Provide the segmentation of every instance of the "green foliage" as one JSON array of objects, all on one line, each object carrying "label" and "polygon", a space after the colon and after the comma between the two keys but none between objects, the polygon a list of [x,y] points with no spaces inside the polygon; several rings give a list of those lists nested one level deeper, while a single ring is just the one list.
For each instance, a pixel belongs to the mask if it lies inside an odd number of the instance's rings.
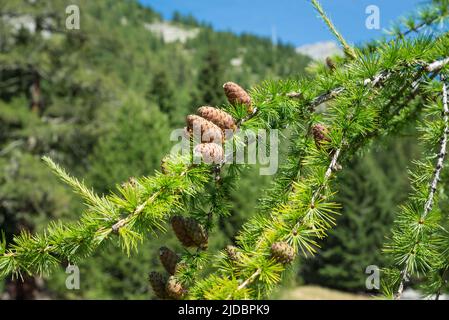
[{"label": "green foliage", "polygon": [[389,254],[392,261],[392,268],[385,272],[392,275],[384,285],[387,291],[394,292],[396,298],[400,298],[404,287],[411,277],[421,277],[427,274],[425,287],[428,293],[439,295],[445,284],[444,280],[447,263],[447,250],[446,243],[448,234],[445,227],[447,223],[444,207],[439,208],[440,198],[445,202],[447,197],[442,190],[443,186],[439,184],[441,171],[448,170],[443,165],[446,154],[447,135],[449,131],[449,109],[447,105],[447,93],[446,86],[443,82],[442,99],[435,91],[436,98],[430,100],[424,111],[425,116],[420,125],[421,139],[426,151],[424,161],[415,161],[413,169],[409,172],[412,190],[408,200],[401,206],[396,218],[390,239],[385,247],[385,252]]},{"label": "green foliage", "polygon": [[198,79],[198,96],[197,100],[202,102],[206,105],[216,105],[220,104],[224,101],[223,96],[222,85],[225,81],[222,62],[220,60],[218,49],[214,48],[210,48],[204,56],[202,66],[199,72]]},{"label": "green foliage", "polygon": [[[58,32],[47,40],[39,32],[33,35],[2,26],[1,33],[7,40],[0,53],[3,72],[0,77],[0,86],[5,87],[0,103],[7,106],[0,119],[7,129],[0,132],[2,150],[11,157],[11,149],[37,157],[46,153],[78,175],[86,176],[103,194],[98,194],[47,157],[43,158],[51,169],[83,199],[85,207],[80,218],[72,222],[54,222],[37,234],[22,230],[0,246],[0,276],[48,275],[64,263],[81,263],[101,248],[105,255],[118,246],[125,255],[112,254],[103,265],[97,260],[90,268],[100,265],[102,272],[113,265],[118,278],[131,279],[122,285],[117,281],[92,290],[93,279],[84,293],[89,297],[112,290],[135,288],[135,278],[126,276],[125,267],[141,275],[143,269],[125,259],[144,247],[143,240],[165,230],[165,221],[173,214],[193,217],[205,227],[208,237],[217,236],[211,251],[228,240],[215,227],[241,208],[233,191],[241,174],[236,164],[214,167],[206,165],[190,166],[187,158],[176,154],[164,159],[163,171],[149,176],[165,146],[157,150],[145,141],[145,128],[152,139],[164,136],[169,125],[179,122],[173,115],[194,109],[197,104],[218,104],[224,100],[220,85],[229,77],[246,87],[263,78],[270,78],[249,91],[256,111],[250,115],[243,105],[223,105],[242,129],[284,129],[290,143],[284,162],[268,191],[263,193],[258,210],[242,227],[235,240],[238,259],[232,259],[224,250],[215,255],[204,251],[187,249],[182,253],[182,267],[175,277],[190,290],[187,298],[226,299],[266,298],[291,268],[273,258],[271,248],[275,242],[285,242],[303,257],[313,256],[338,220],[341,206],[336,200],[339,166],[346,166],[356,154],[367,150],[376,139],[398,133],[424,115],[422,137],[427,144],[428,156],[411,171],[413,194],[398,214],[388,250],[394,267],[384,272],[394,285],[385,287],[392,294],[411,276],[425,277],[427,289],[441,291],[446,275],[447,235],[444,228],[443,209],[430,206],[428,198],[446,200],[440,184],[437,195],[428,185],[435,169],[435,144],[447,127],[447,119],[441,120],[441,75],[447,73],[448,34],[437,33],[409,39],[403,34],[392,40],[375,43],[376,51],[349,47],[316,0],[312,2],[344,48],[348,57],[339,61],[339,67],[332,71],[318,64],[310,76],[283,80],[304,67],[307,60],[298,56],[290,46],[273,47],[268,39],[214,32],[211,28],[201,26],[197,37],[184,43],[162,44],[159,37],[141,30],[144,23],[160,20],[157,15],[133,2],[130,6],[110,0],[106,11],[101,2],[81,1],[86,13],[80,32]],[[63,13],[64,1],[56,1],[50,7],[30,6],[21,11],[21,1],[13,1],[5,9],[34,16],[52,11]],[[310,130],[317,123],[329,128],[324,145],[314,140]],[[26,150],[24,142],[30,136],[39,138],[41,149]],[[440,15],[445,16],[446,1],[433,1]],[[111,188],[132,174],[142,175]],[[258,188],[251,188],[248,197],[257,197]],[[152,259],[145,253],[138,259],[144,263]],[[30,98],[26,93],[30,86],[35,94]],[[191,78],[196,80],[197,88],[191,89]],[[138,291],[125,297],[142,297]],[[437,20],[429,19],[424,24],[432,25]],[[166,75],[160,76],[161,64]],[[147,80],[148,72],[155,74]],[[97,274],[94,279],[105,279]]]},{"label": "green foliage", "polygon": [[407,197],[408,183],[404,168],[410,165],[410,160],[418,155],[413,138],[400,139],[402,140],[389,141],[387,145],[356,159],[348,163],[348,167],[338,180],[339,188],[337,200],[342,206],[342,214],[336,219],[337,227],[330,232],[328,238],[323,241],[322,245],[315,258],[304,260],[300,276],[308,283],[319,284],[338,289],[358,292],[365,291],[366,269],[369,265],[383,266],[387,264],[387,259],[381,252],[385,236],[391,228],[394,217],[391,213],[392,209]]}]

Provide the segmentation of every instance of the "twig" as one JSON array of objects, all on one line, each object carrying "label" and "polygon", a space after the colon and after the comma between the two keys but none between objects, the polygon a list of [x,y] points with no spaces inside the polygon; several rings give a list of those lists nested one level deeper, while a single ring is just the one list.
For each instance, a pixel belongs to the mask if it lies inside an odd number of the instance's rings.
[{"label": "twig", "polygon": [[445,127],[440,145],[440,150],[433,179],[431,183],[429,196],[424,208],[424,212],[421,218],[425,218],[432,208],[433,207],[434,195],[436,191],[437,185],[440,179],[441,169],[442,171],[444,159],[447,151],[447,143],[449,131],[449,111],[447,97],[447,88],[445,83],[443,83],[443,116]]},{"label": "twig", "polygon": [[[248,278],[241,284],[237,287],[236,291],[239,291],[243,289],[253,282],[260,274],[262,270],[259,268]],[[226,298],[229,299],[232,297],[232,294],[231,294]]]},{"label": "twig", "polygon": [[341,34],[338,31],[330,19],[326,14],[323,9],[320,3],[316,0],[311,0],[313,5],[322,18],[324,22],[325,22],[329,29],[335,36],[341,44],[343,46],[345,54],[351,59],[355,59],[356,55],[354,49],[348,45],[348,44]]},{"label": "twig", "polygon": [[151,195],[147,200],[142,203],[129,215],[125,218],[121,219],[111,227],[112,231],[117,232],[118,232],[120,228],[124,227],[133,217],[139,215],[145,208],[149,203],[153,202],[158,195],[162,192],[162,189],[161,189]]},{"label": "twig", "polygon": [[337,163],[339,157],[341,152],[341,148],[338,148],[334,153],[329,165],[325,173],[324,180],[320,187],[315,191],[312,197],[311,201],[311,205],[314,206],[316,199],[320,194],[323,187],[327,181],[328,181],[336,167]]},{"label": "twig", "polygon": [[449,63],[449,57],[446,58],[441,60],[439,60],[429,64],[425,67],[425,70],[429,72],[433,72],[441,70],[445,65]]},{"label": "twig", "polygon": [[[430,191],[421,216],[421,220],[424,220],[432,209],[436,190],[437,190],[437,185],[440,180],[440,176],[443,166],[444,160],[447,150],[447,146],[449,130],[449,111],[447,93],[447,87],[443,77],[442,76],[443,86],[442,92],[443,98],[443,118],[445,125],[443,136],[440,143],[440,149],[433,178],[431,182],[429,187]],[[407,264],[401,272],[402,276],[401,281],[397,292],[395,296],[396,300],[400,299],[404,288],[404,286],[407,281]]]},{"label": "twig", "polygon": [[259,111],[257,107],[255,107],[252,112],[240,120],[237,124],[237,128],[238,128],[244,123],[248,121],[257,115]]},{"label": "twig", "polygon": [[[319,105],[335,98],[347,89],[344,87],[337,87],[325,93],[318,96],[311,100],[311,102],[306,106],[312,111]],[[394,72],[385,70],[378,73],[378,74],[371,78],[364,79],[361,83],[362,85],[366,86],[371,84],[373,86],[378,86],[382,84],[392,76]],[[423,65],[422,63],[417,64],[417,66],[421,67],[421,70],[429,72],[436,72],[442,69],[445,65],[449,64],[449,56],[447,58]],[[299,97],[300,93],[289,93],[288,96],[292,98],[296,98]]]},{"label": "twig", "polygon": [[441,293],[441,291],[444,286],[447,282],[447,280],[445,280],[446,274],[448,270],[448,268],[446,267],[443,272],[441,276],[442,280],[442,282],[438,288],[435,295],[435,300],[439,300]]},{"label": "twig", "polygon": [[405,269],[401,271],[401,281],[399,285],[398,290],[394,297],[395,300],[399,300],[401,297],[403,293],[405,283],[408,281],[406,269]]},{"label": "twig", "polygon": [[423,21],[418,24],[414,27],[408,29],[403,32],[400,31],[397,35],[396,40],[398,40],[402,39],[409,34],[413,32],[419,33],[417,32],[421,31],[419,30],[434,23],[440,18],[444,16],[447,16],[447,14],[444,14],[440,13],[433,18],[428,21]]}]

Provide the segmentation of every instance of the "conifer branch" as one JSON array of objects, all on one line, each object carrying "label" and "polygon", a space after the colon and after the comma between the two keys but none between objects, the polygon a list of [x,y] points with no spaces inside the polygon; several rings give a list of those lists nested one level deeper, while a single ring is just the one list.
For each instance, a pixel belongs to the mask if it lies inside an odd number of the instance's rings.
[{"label": "conifer branch", "polygon": [[334,153],[331,160],[329,165],[325,173],[323,183],[314,193],[311,200],[311,207],[315,207],[315,201],[320,195],[322,189],[330,178],[332,174],[337,166],[337,162],[339,158],[341,152],[341,148],[338,148]]},{"label": "conifer branch", "polygon": [[[314,98],[309,102],[307,106],[310,111],[314,111],[316,107],[335,98],[345,91],[347,89],[343,87],[337,87]],[[393,71],[387,71],[385,70],[380,72],[372,78],[367,78],[360,82],[364,86],[370,85],[374,87],[379,86],[383,86],[381,85],[396,73]],[[437,60],[433,62],[427,64],[417,63],[415,66],[420,68],[420,70],[430,73],[438,72],[440,70],[446,65],[449,64],[449,57],[441,60]],[[290,93],[290,97],[297,98],[301,93]]]},{"label": "conifer branch", "polygon": [[[261,273],[262,270],[259,267],[254,273],[237,287],[236,292],[242,290],[252,283]],[[228,294],[227,300],[228,300],[232,298],[232,294],[230,294],[229,296]]]},{"label": "conifer branch", "polygon": [[[238,237],[242,240],[242,245],[254,260],[253,265],[263,264],[261,256],[266,256],[266,248],[270,246],[273,240],[292,239],[289,237],[308,237],[300,240],[301,246],[307,250],[312,251],[312,246],[317,244],[310,238],[321,233],[328,227],[329,217],[311,218],[315,209],[312,201],[309,200],[312,206],[302,203],[305,199],[299,195],[309,193],[312,185],[317,182],[312,178],[306,175],[300,178],[302,180],[301,184],[296,186],[296,190],[292,190],[291,203],[281,204],[279,209],[274,208],[269,218],[257,222],[258,218],[255,219],[254,224],[247,227],[248,230],[260,228],[260,232],[244,234]],[[396,96],[408,95],[405,93],[410,92],[413,97],[418,91],[419,86],[423,81],[421,77],[426,70],[437,70],[432,68],[426,69],[425,67],[431,63],[423,64],[420,62],[414,66],[406,63],[400,65],[410,71],[406,72],[398,68],[391,68],[396,71],[385,72],[381,72],[374,76],[372,81],[363,81],[363,86],[374,83],[374,87],[378,87],[392,77],[405,77],[410,73],[417,77],[419,81],[407,81],[407,85],[401,86],[401,93]],[[348,147],[347,151],[352,154],[357,150],[353,148],[353,142],[362,139],[366,141],[376,136],[371,134],[373,132],[379,132],[381,129],[386,130],[390,122],[386,121],[380,126],[354,137],[347,143],[341,142],[341,146],[335,150],[326,168],[323,180],[320,180],[320,185],[312,192],[311,200],[317,199],[335,169],[337,161],[341,157],[341,153],[343,145]],[[303,229],[299,230],[298,220],[296,220],[295,225],[291,232],[287,235],[285,231],[279,231],[289,229],[289,224],[293,218],[291,216],[297,215],[304,210],[311,210],[310,217]],[[358,119],[360,110],[366,111],[365,108],[358,108],[357,110],[346,111],[353,115],[347,119],[348,124],[338,123],[334,123],[339,127],[348,125],[352,122],[351,118]],[[398,105],[393,112],[385,118],[392,119],[401,108],[407,105],[408,97]],[[244,265],[232,268],[231,275],[246,274]],[[391,99],[387,99],[386,104],[378,107],[379,111],[390,105],[397,99],[393,90]],[[350,86],[348,89],[343,89],[338,96],[353,90]],[[246,237],[253,237],[256,241],[254,242],[243,240]],[[274,238],[278,231],[280,238]],[[340,141],[345,140],[344,133]],[[331,207],[333,204],[323,204]],[[326,191],[327,194],[333,194],[329,191]],[[227,277],[226,272],[222,276]],[[338,98],[345,101],[343,97]],[[417,72],[415,67],[419,67]],[[341,107],[336,108],[341,111]],[[311,168],[306,168],[306,170],[311,170]],[[250,286],[250,282],[245,286]],[[211,290],[207,292],[211,295]],[[332,109],[332,105],[329,111],[329,113]],[[444,61],[443,65],[448,62]],[[295,214],[296,210],[300,211]],[[261,225],[268,226],[265,228]]]},{"label": "conifer branch", "polygon": [[97,204],[101,201],[98,195],[96,195],[93,191],[86,187],[84,183],[80,182],[79,180],[74,177],[70,176],[64,169],[54,162],[51,158],[45,156],[41,158],[50,168],[61,180],[67,184],[86,201],[89,205],[93,205]]},{"label": "conifer branch", "polygon": [[[444,4],[435,8],[431,6],[419,12],[418,16],[407,19],[403,23],[407,28],[403,31],[400,30],[400,26],[398,25],[389,32],[390,34],[395,35],[396,40],[400,40],[412,33],[416,33],[418,34],[421,30],[447,18],[449,14],[449,12]],[[416,18],[419,22],[417,24],[415,21]]]},{"label": "conifer branch", "polygon": [[116,232],[120,231],[118,230],[123,227],[142,212],[148,204],[152,203],[161,193],[163,193],[164,189],[159,190],[153,194],[146,200],[139,205],[137,207],[134,211],[125,218],[121,219],[117,222],[111,227],[112,231]]},{"label": "conifer branch", "polygon": [[445,267],[441,275],[442,281],[440,285],[438,287],[435,293],[435,300],[439,300],[441,293],[442,290],[445,284],[447,284],[447,280],[445,280],[445,278],[449,269],[448,267]]},{"label": "conifer branch", "polygon": [[337,39],[343,47],[345,53],[349,58],[354,59],[356,58],[356,54],[353,48],[349,46],[345,39],[343,37],[336,28],[330,19],[326,14],[322,6],[319,2],[318,0],[311,0],[314,7],[328,27],[331,32]]},{"label": "conifer branch", "polygon": [[[209,179],[209,172],[205,166],[187,167],[182,158],[171,161],[168,175],[159,175],[155,177],[138,179],[134,184],[128,184],[120,189],[121,196],[114,194],[103,197],[98,196],[77,179],[71,176],[63,169],[48,158],[43,159],[57,175],[83,197],[88,207],[78,223],[67,224],[63,225],[58,223],[51,224],[42,235],[37,234],[32,236],[25,232],[15,237],[8,248],[3,248],[0,257],[0,277],[10,274],[21,277],[22,273],[33,274],[48,274],[63,261],[76,262],[92,254],[95,249],[105,240],[111,240],[110,234],[114,231],[118,234],[120,243],[129,256],[131,249],[136,248],[136,241],[142,241],[141,232],[154,230],[163,229],[162,223],[172,209],[180,206],[181,197],[187,195],[195,195]],[[164,204],[155,201],[164,194]],[[127,217],[120,219],[121,213],[128,213]],[[142,196],[146,199],[141,201]]]},{"label": "conifer branch", "polygon": [[447,88],[443,77],[443,118],[445,126],[442,139],[440,145],[440,151],[438,155],[437,163],[435,168],[435,172],[430,187],[430,191],[425,205],[424,210],[422,217],[423,219],[426,218],[433,206],[434,198],[435,193],[437,189],[437,185],[440,180],[440,176],[443,165],[444,160],[447,153],[447,143],[449,131],[449,111],[447,97]]},{"label": "conifer branch", "polygon": [[449,63],[449,57],[443,58],[445,59],[435,61],[425,66],[425,70],[430,73],[432,72],[436,72],[440,70]]},{"label": "conifer branch", "polygon": [[[442,75],[442,83],[443,81],[442,89],[443,109],[442,113],[444,125],[444,129],[442,137],[440,140],[440,147],[439,152],[437,155],[437,160],[432,180],[430,182],[429,188],[429,192],[420,219],[419,223],[423,224],[429,213],[432,209],[434,201],[435,195],[436,190],[437,192],[437,185],[440,180],[440,176],[446,154],[447,154],[447,145],[449,130],[449,112],[447,96],[447,88],[444,77]],[[408,266],[407,263],[401,271],[401,276],[399,286],[397,291],[395,295],[395,299],[398,300],[401,298],[405,285],[408,280]],[[414,252],[421,241],[422,240],[418,240],[413,247],[412,252]]]}]

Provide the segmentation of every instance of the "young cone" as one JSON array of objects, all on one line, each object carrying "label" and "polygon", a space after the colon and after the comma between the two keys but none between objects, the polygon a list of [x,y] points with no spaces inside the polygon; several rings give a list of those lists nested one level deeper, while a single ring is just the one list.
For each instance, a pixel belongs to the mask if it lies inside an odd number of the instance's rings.
[{"label": "young cone", "polygon": [[328,68],[332,71],[334,71],[336,69],[336,65],[332,58],[331,57],[327,57],[326,60],[326,64]]},{"label": "young cone", "polygon": [[285,242],[274,242],[271,248],[271,252],[272,258],[273,258],[278,262],[283,264],[287,264],[293,261],[296,255],[294,248],[287,243]]},{"label": "young cone", "polygon": [[252,102],[250,97],[248,93],[241,87],[237,84],[233,82],[226,82],[223,86],[224,91],[227,98],[230,103],[234,105],[235,104],[241,104],[246,105],[248,112],[253,112]]},{"label": "young cone", "polygon": [[237,247],[232,245],[228,245],[225,249],[226,252],[231,261],[237,262],[240,258],[240,251],[239,253]]},{"label": "young cone", "polygon": [[321,148],[331,141],[329,137],[328,136],[329,132],[328,128],[324,125],[319,123],[312,126],[312,134],[317,148]]},{"label": "young cone", "polygon": [[213,107],[207,106],[202,106],[197,110],[197,114],[207,120],[211,121],[223,130],[230,129],[234,130],[236,126],[235,122],[231,115],[230,115],[224,111]]},{"label": "young cone", "polygon": [[152,288],[156,296],[161,299],[167,299],[168,297],[166,291],[167,280],[166,279],[163,275],[157,272],[151,272],[149,275],[149,281]]},{"label": "young cone", "polygon": [[182,299],[186,292],[186,291],[182,286],[176,279],[175,277],[171,276],[168,281],[166,285],[165,290],[167,294],[169,297],[177,300]]},{"label": "young cone", "polygon": [[201,142],[207,143],[209,142],[222,143],[224,139],[223,138],[223,133],[221,129],[216,124],[201,117],[196,115],[189,115],[186,117],[187,127],[189,134],[196,134],[196,131],[199,130],[198,134],[201,134]]},{"label": "young cone", "polygon": [[224,155],[224,151],[221,145],[219,145],[215,143],[202,143],[195,146],[194,151],[194,155],[201,158],[202,159],[204,163],[210,164],[214,163],[215,164],[219,164],[223,159]]},{"label": "young cone", "polygon": [[163,174],[167,174],[168,172],[167,164],[167,160],[168,159],[165,158],[161,159],[160,165],[161,171]]},{"label": "young cone", "polygon": [[161,262],[165,269],[170,275],[174,275],[176,273],[177,265],[179,261],[179,258],[177,254],[168,248],[164,246],[160,248],[159,253],[159,257]]}]

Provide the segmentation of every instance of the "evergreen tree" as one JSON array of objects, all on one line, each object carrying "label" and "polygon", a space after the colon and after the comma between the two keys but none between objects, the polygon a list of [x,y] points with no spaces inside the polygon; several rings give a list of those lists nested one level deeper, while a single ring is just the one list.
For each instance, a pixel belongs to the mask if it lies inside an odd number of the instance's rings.
[{"label": "evergreen tree", "polygon": [[199,72],[197,83],[198,91],[199,95],[197,99],[207,105],[217,105],[223,102],[223,95],[221,86],[224,82],[224,72],[222,63],[220,59],[220,56],[216,48],[210,48],[205,54],[202,66]]},{"label": "evergreen tree", "polygon": [[154,74],[152,84],[147,94],[148,100],[157,104],[162,112],[167,114],[172,115],[171,113],[175,113],[176,109],[174,105],[174,96],[175,96],[173,87],[169,80],[167,73],[163,69]]},{"label": "evergreen tree", "polygon": [[[394,39],[378,41],[376,51],[351,47],[332,23],[317,0],[312,0],[313,5],[344,49],[345,54],[332,70],[320,63],[309,78],[265,81],[247,92],[234,83],[226,93],[229,102],[207,114],[191,116],[186,120],[199,119],[207,128],[215,128],[218,135],[226,127],[241,129],[282,129],[288,126],[292,133],[289,150],[271,186],[262,196],[258,212],[243,225],[232,246],[212,255],[206,250],[217,234],[216,223],[230,215],[232,205],[230,196],[241,171],[237,165],[207,164],[190,165],[191,157],[177,154],[164,158],[160,170],[116,185],[115,189],[103,194],[97,193],[48,157],[43,160],[55,174],[81,197],[86,207],[75,221],[50,223],[43,232],[23,231],[0,241],[0,276],[17,278],[23,275],[48,275],[66,263],[81,264],[98,251],[116,245],[129,257],[134,256],[148,235],[157,235],[167,229],[167,223],[185,249],[172,267],[165,270],[172,275],[161,291],[163,276],[152,272],[150,278],[155,293],[165,298],[242,299],[268,297],[274,288],[285,276],[295,258],[313,255],[335,224],[340,206],[335,200],[339,176],[358,152],[367,151],[378,138],[400,134],[406,125],[419,126],[426,156],[411,169],[412,194],[397,216],[390,242],[386,245],[390,266],[385,272],[385,292],[398,298],[412,278],[425,280],[428,291],[436,295],[446,289],[447,245],[446,219],[443,219],[445,197],[446,161],[449,115],[446,86],[449,36],[443,30],[431,28],[448,16],[447,0],[436,0],[426,9],[420,11],[413,24],[408,21],[393,33]],[[4,117],[11,128],[17,124],[9,118],[12,105],[26,106],[26,114],[37,118],[32,128],[39,133],[54,132],[47,122],[59,124],[54,118],[57,114],[66,126],[74,120],[77,126],[61,127],[66,144],[44,143],[44,149],[34,155],[48,154],[76,173],[91,165],[87,160],[96,141],[89,136],[104,119],[110,119],[111,110],[123,104],[117,97],[127,88],[135,93],[138,105],[142,106],[146,74],[137,71],[151,60],[141,46],[147,36],[124,27],[113,27],[122,13],[120,6],[111,1],[109,10],[102,10],[102,4],[90,1],[84,4],[93,13],[84,19],[87,30],[94,30],[99,16],[111,18],[94,42],[87,38],[81,50],[63,58],[94,68],[94,74],[76,64],[63,65],[61,55],[55,64],[48,56],[73,45],[70,41],[44,41],[38,36],[31,40],[51,47],[41,51],[32,51],[31,61],[43,79],[46,74],[52,74],[51,81],[40,82],[41,94],[53,98],[43,114],[28,111],[24,90],[33,84],[27,59],[19,53],[25,48],[8,45],[1,55],[18,77],[25,75],[21,83],[2,77],[0,84],[8,88],[0,103],[9,105]],[[206,85],[199,88],[204,103],[218,103],[222,80],[216,74],[199,74]],[[204,155],[220,156],[220,144],[205,142],[199,150]],[[134,276],[129,282],[121,285],[117,282],[101,291],[136,287]],[[115,141],[107,140],[98,149],[113,154]],[[419,32],[427,27],[433,32],[429,36],[406,37],[413,31]],[[127,263],[123,262],[117,270],[117,278],[125,280]],[[139,128],[139,124],[124,131],[131,137],[145,137],[145,132],[133,133],[131,128]],[[220,71],[220,62],[209,60],[211,70]],[[48,88],[62,80],[66,80],[50,94]],[[104,49],[100,55],[93,50],[98,43]],[[327,105],[323,113],[316,110],[325,101]],[[67,97],[71,98],[71,108],[57,108],[68,104]],[[118,254],[104,265],[113,266]],[[236,134],[229,142],[242,143]],[[118,53],[129,58],[116,62]],[[20,125],[22,113],[13,113]],[[171,52],[176,43],[160,53]],[[7,136],[1,147],[10,142],[11,137]],[[130,71],[130,58],[136,65]],[[143,268],[132,268],[138,275]],[[142,155],[137,147],[132,151]],[[222,36],[232,42],[230,35]],[[116,72],[109,72],[112,64]],[[214,85],[217,96],[210,89]]]}]

